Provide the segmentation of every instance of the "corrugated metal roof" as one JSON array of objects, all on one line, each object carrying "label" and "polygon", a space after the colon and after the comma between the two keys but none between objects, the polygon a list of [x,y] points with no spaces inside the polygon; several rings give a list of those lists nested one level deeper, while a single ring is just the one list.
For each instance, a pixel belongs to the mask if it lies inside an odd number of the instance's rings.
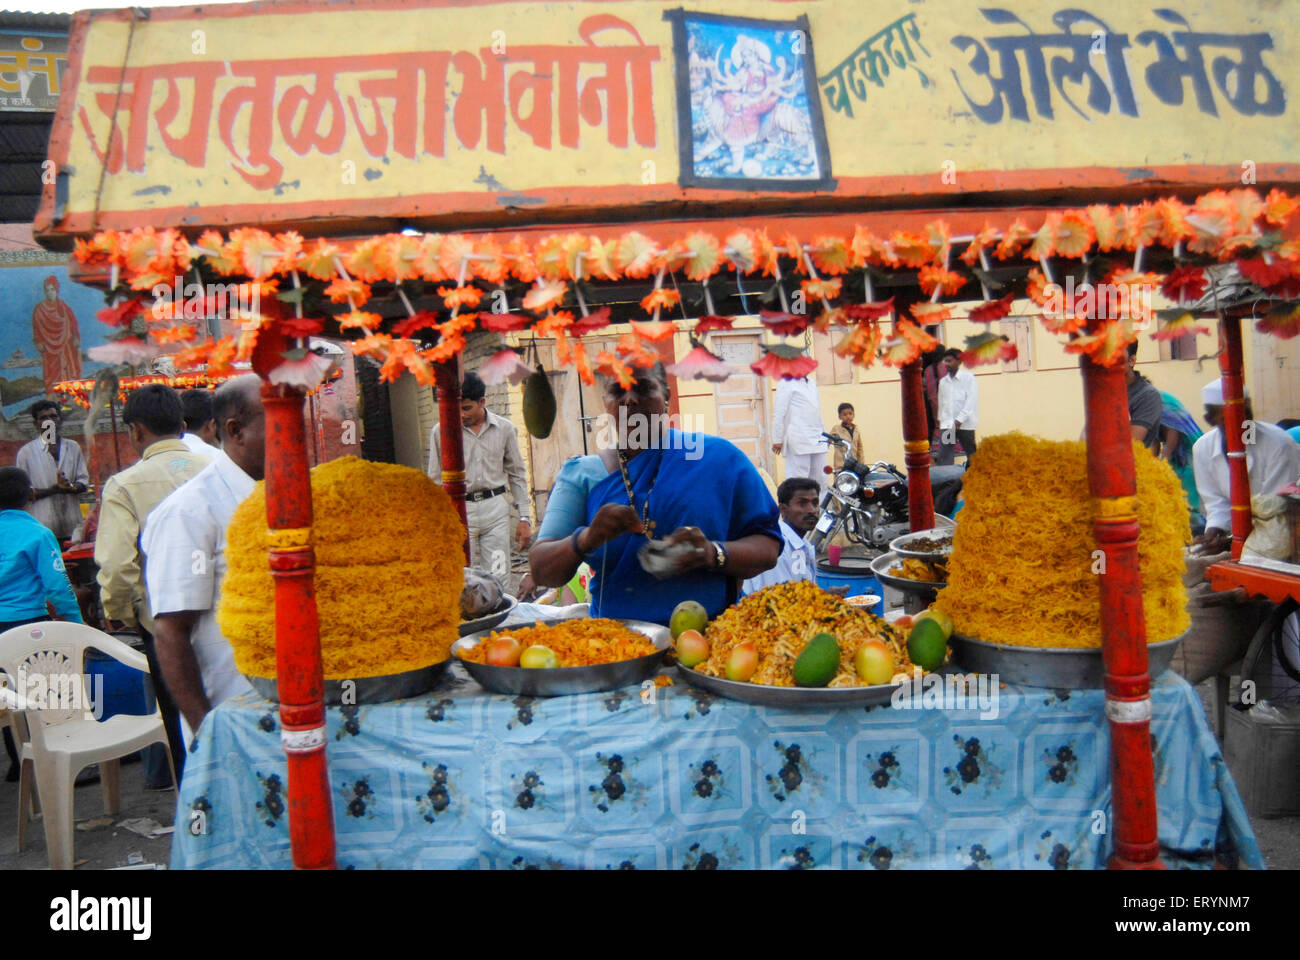
[{"label": "corrugated metal roof", "polygon": [[66,30],[70,27],[72,16],[66,13],[49,13],[27,10],[17,10],[5,9],[0,11],[0,29],[21,29]]}]

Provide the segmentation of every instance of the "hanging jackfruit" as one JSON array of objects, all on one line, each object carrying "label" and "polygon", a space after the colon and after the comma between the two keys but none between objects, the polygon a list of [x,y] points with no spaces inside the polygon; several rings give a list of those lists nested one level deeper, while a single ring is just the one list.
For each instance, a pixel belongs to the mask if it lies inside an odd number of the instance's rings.
[{"label": "hanging jackfruit", "polygon": [[535,438],[544,439],[550,435],[557,413],[557,402],[547,374],[539,363],[534,373],[525,380],[523,399],[523,412],[525,424],[530,434]]}]

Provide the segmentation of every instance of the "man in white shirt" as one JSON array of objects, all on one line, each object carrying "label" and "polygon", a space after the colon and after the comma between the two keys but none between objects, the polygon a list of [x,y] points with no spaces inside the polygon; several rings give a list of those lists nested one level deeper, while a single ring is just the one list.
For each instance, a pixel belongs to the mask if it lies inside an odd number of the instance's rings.
[{"label": "man in white shirt", "polygon": [[[1231,544],[1231,510],[1228,457],[1224,432],[1224,397],[1222,381],[1216,379],[1202,388],[1205,419],[1212,428],[1194,443],[1192,454],[1195,482],[1206,517],[1206,530],[1196,541],[1202,553],[1219,553],[1229,549]],[[1248,395],[1245,399],[1244,443],[1251,494],[1272,493],[1300,477],[1300,446],[1286,432],[1272,424],[1254,420]]]},{"label": "man in white shirt", "polygon": [[185,429],[180,439],[191,451],[211,458],[217,445],[216,434],[217,430],[213,410],[213,400],[211,391],[201,388],[192,388],[184,391],[180,395],[184,413]]},{"label": "man in white shirt", "polygon": [[938,387],[939,450],[937,465],[953,465],[958,442],[960,443],[969,463],[976,450],[975,432],[978,425],[978,389],[974,375],[962,365],[961,351],[953,347],[945,352],[944,363],[947,373],[940,381]]},{"label": "man in white shirt", "polygon": [[208,711],[221,703],[252,689],[235,665],[232,648],[219,630],[215,616],[225,572],[226,528],[238,504],[254,491],[255,482],[264,478],[265,420],[260,393],[261,379],[252,373],[226,382],[214,394],[214,413],[222,446],[208,466],[161,502],[149,516],[142,539],[148,601],[154,617],[157,656],[169,691],[181,714],[184,737],[188,744]]},{"label": "man in white shirt", "polygon": [[77,443],[60,435],[61,414],[58,404],[44,398],[30,408],[37,432],[36,438],[21,447],[16,456],[15,465],[27,473],[35,496],[27,511],[54,533],[56,540],[62,545],[83,522],[78,495],[88,489],[89,477],[82,451]]},{"label": "man in white shirt", "polygon": [[[512,500],[519,517],[515,532],[520,551],[526,549],[531,541],[530,506],[526,471],[518,444],[517,431],[512,422],[486,410],[486,384],[472,371],[464,377],[461,394],[462,436],[467,489],[466,506],[472,567],[492,574],[505,583],[509,577],[511,552],[508,526]],[[440,424],[431,430],[428,475],[441,484]]]},{"label": "man in white shirt", "polygon": [[816,384],[807,378],[783,378],[777,383],[774,410],[772,451],[785,457],[786,478],[810,478],[823,489],[827,482],[825,470],[827,442],[823,436],[825,428],[821,417],[819,396]]},{"label": "man in white shirt", "polygon": [[777,496],[780,514],[779,526],[783,539],[782,550],[775,567],[743,582],[741,595],[748,595],[770,585],[801,580],[816,581],[816,560],[815,549],[804,537],[814,529],[819,516],[820,485],[808,478],[789,478],[778,487]]}]

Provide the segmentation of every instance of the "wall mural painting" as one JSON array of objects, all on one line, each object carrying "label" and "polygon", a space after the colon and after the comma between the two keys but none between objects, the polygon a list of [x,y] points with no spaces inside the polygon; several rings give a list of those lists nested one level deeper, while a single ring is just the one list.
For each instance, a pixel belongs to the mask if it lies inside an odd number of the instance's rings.
[{"label": "wall mural painting", "polygon": [[826,138],[815,80],[811,35],[806,18],[783,22],[675,11],[664,13],[673,24],[676,69],[681,180],[683,186],[735,189],[821,190],[833,188]]}]

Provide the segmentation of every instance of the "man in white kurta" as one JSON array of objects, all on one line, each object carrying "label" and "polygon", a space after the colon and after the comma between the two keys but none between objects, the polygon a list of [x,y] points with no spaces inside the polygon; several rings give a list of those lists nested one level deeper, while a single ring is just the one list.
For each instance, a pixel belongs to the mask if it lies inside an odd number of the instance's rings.
[{"label": "man in white kurta", "polygon": [[[1195,442],[1192,453],[1196,486],[1206,518],[1206,530],[1198,539],[1207,554],[1229,549],[1231,541],[1231,509],[1228,458],[1223,430],[1224,395],[1221,380],[1214,380],[1201,390],[1206,420],[1214,427]],[[1284,430],[1269,423],[1250,419],[1252,412],[1247,398],[1245,412],[1248,423],[1244,430],[1248,442],[1244,443],[1251,495],[1272,493],[1300,478],[1300,446]]]},{"label": "man in white kurta", "polygon": [[947,351],[944,360],[947,375],[940,380],[938,388],[939,447],[937,465],[952,465],[959,442],[968,462],[976,450],[976,431],[978,424],[978,387],[974,375],[964,367],[960,351],[954,348]]},{"label": "man in white kurta", "polygon": [[38,436],[18,450],[15,465],[27,473],[36,496],[27,511],[53,532],[60,545],[70,538],[82,521],[78,494],[88,489],[89,477],[82,451],[76,442],[59,435],[61,417],[58,405],[49,400],[39,402],[31,408]]},{"label": "man in white kurta", "polygon": [[208,466],[162,501],[148,517],[141,542],[145,557],[145,580],[149,606],[154,616],[158,655],[169,691],[180,710],[185,741],[190,742],[205,714],[226,700],[252,690],[235,665],[232,648],[215,623],[226,568],[226,529],[237,505],[250,495],[264,471],[265,426],[256,374],[229,381],[218,390],[215,404],[223,446]]},{"label": "man in white kurta", "polygon": [[823,435],[825,428],[822,418],[818,391],[815,383],[806,378],[798,379],[787,378],[779,381],[776,388],[772,437],[774,452],[785,457],[785,478],[808,478],[817,482],[824,489],[828,480],[825,472],[827,443]]}]

